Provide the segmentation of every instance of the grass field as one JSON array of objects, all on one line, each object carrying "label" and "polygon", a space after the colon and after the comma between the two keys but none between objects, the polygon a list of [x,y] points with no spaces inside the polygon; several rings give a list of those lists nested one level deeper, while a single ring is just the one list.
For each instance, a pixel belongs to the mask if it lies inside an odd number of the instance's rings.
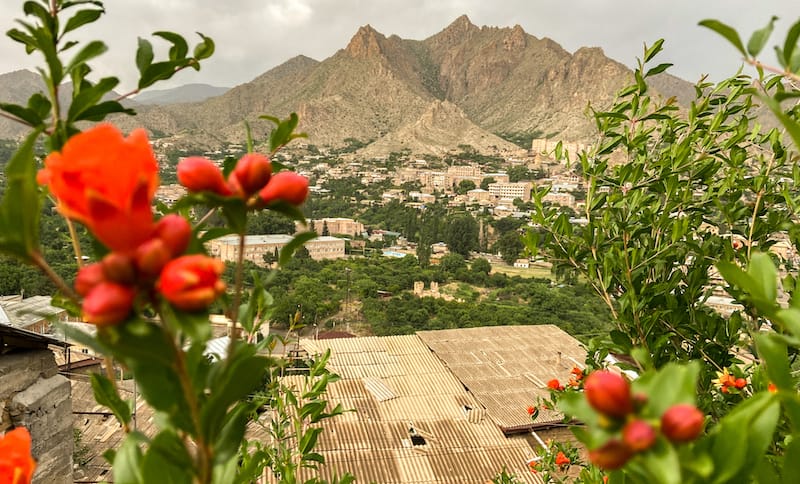
[{"label": "grass field", "polygon": [[550,268],[539,265],[531,265],[531,267],[527,269],[515,267],[503,264],[492,264],[492,272],[502,273],[511,276],[519,276],[525,278],[542,278],[553,279]]}]

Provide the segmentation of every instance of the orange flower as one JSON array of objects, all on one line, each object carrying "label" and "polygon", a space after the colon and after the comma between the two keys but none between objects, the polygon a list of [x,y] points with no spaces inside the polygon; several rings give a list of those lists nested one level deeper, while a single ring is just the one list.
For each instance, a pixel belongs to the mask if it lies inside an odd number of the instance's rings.
[{"label": "orange flower", "polygon": [[224,270],[224,264],[219,260],[203,255],[196,254],[183,256],[170,261],[163,269],[156,287],[164,297],[177,308],[189,311],[201,310],[211,304],[225,289],[225,283],[219,278]]},{"label": "orange flower", "polygon": [[776,385],[774,383],[770,382],[768,385],[767,390],[771,393],[777,393],[778,389]]},{"label": "orange flower", "polygon": [[176,173],[179,182],[192,193],[208,191],[223,196],[228,196],[232,193],[225,181],[222,171],[211,160],[201,157],[189,157],[182,160],[178,163]]},{"label": "orange flower", "polygon": [[577,381],[581,381],[583,379],[584,375],[584,374],[583,370],[577,367],[573,367],[573,369],[569,372],[575,377],[573,378]]},{"label": "orange flower", "polygon": [[560,450],[557,454],[555,461],[555,464],[559,466],[565,466],[570,464],[571,460],[565,456],[566,455],[562,452]]},{"label": "orange flower", "polygon": [[92,288],[84,299],[82,305],[83,318],[87,322],[100,326],[114,325],[124,320],[130,313],[133,308],[135,296],[135,290],[128,286],[110,282],[101,282]]},{"label": "orange flower", "polygon": [[37,179],[40,184],[48,185],[50,192],[57,198],[59,211],[65,216],[85,224],[102,243],[113,250],[128,252],[150,237],[153,224],[151,202],[158,184],[158,165],[144,130],[140,129],[134,130],[126,139],[115,126],[103,123],[69,139],[60,152],[52,152],[44,161],[45,168],[39,171]]},{"label": "orange flower", "polygon": [[528,406],[527,409],[527,413],[530,415],[532,415],[537,412],[537,410],[535,406]]},{"label": "orange flower", "polygon": [[564,386],[560,384],[559,380],[557,379],[553,379],[547,382],[547,384],[548,388],[552,390],[559,391],[560,391],[564,390]]},{"label": "orange flower", "polygon": [[17,484],[29,484],[37,464],[31,456],[31,438],[29,432],[22,426],[11,431],[0,437],[0,483]]}]

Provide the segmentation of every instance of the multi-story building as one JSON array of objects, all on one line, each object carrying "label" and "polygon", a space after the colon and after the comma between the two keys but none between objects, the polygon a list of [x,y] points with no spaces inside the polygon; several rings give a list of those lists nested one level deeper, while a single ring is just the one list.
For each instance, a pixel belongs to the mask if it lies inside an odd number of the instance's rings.
[{"label": "multi-story building", "polygon": [[488,186],[488,191],[493,195],[499,199],[504,199],[513,200],[518,198],[524,201],[529,201],[531,197],[532,183],[530,182],[517,182],[513,183],[493,183]]},{"label": "multi-story building", "polygon": [[[244,259],[260,266],[268,265],[264,256],[275,256],[292,240],[292,236],[281,234],[270,234],[266,235],[249,235],[245,237],[244,252]],[[328,236],[321,236],[306,243],[305,247],[311,257],[316,260],[341,258],[345,256],[345,243],[344,239]],[[232,235],[213,240],[208,245],[210,254],[224,261],[238,261],[238,250],[239,240],[238,236]]]},{"label": "multi-story building", "polygon": [[550,192],[543,197],[541,201],[551,203],[557,205],[571,208],[575,208],[576,204],[576,200],[574,196],[570,193],[566,192]]},{"label": "multi-story building", "polygon": [[312,227],[318,234],[322,234],[327,227],[327,234],[337,234],[355,237],[360,236],[364,233],[365,229],[362,223],[349,218],[323,218],[309,221],[308,226],[304,227],[298,224],[298,231],[305,231]]}]

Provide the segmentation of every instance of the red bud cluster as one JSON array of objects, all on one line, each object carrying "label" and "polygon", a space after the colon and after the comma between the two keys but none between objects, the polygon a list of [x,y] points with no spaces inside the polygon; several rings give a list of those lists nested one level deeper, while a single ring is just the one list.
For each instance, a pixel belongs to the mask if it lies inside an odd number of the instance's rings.
[{"label": "red bud cluster", "polygon": [[284,202],[296,206],[302,204],[308,196],[309,186],[307,178],[290,171],[284,171],[273,175],[271,162],[267,156],[251,153],[240,158],[226,180],[220,168],[210,160],[200,157],[189,157],[180,161],[177,168],[178,181],[192,193],[209,192],[222,196],[235,196],[248,201],[257,194],[254,206],[262,206],[277,202]]},{"label": "red bud cluster", "polygon": [[[182,266],[185,273],[196,272],[201,283],[194,286],[204,285],[213,288],[210,292],[184,294],[176,308],[196,310],[208,306],[225,288],[219,277],[222,271],[222,262],[202,255],[180,257],[188,247],[191,236],[191,227],[188,221],[179,215],[171,214],[162,218],[154,225],[151,236],[130,252],[110,252],[100,262],[81,267],[75,281],[75,290],[84,297],[82,308],[84,318],[87,322],[102,326],[118,324],[126,319],[133,309],[137,295],[152,297],[152,289],[161,287],[160,279],[174,279],[174,269],[167,270],[173,262],[190,258],[191,263],[184,262]],[[162,296],[172,302],[173,289],[169,296],[162,292]],[[175,287],[168,284],[169,289]],[[214,268],[209,272],[208,267]]]},{"label": "red bud cluster", "polygon": [[[621,428],[620,438],[614,437],[589,452],[589,458],[595,465],[608,470],[618,469],[637,453],[647,451],[655,444],[659,436],[658,424],[649,422],[637,415],[647,405],[647,396],[640,394],[633,395],[628,381],[622,376],[607,370],[592,372],[585,380],[584,388],[586,398],[590,406],[600,414],[600,419],[605,422],[612,428]],[[673,443],[685,443],[696,439],[702,433],[704,418],[703,413],[692,404],[676,404],[665,411],[660,420],[660,434]]]}]

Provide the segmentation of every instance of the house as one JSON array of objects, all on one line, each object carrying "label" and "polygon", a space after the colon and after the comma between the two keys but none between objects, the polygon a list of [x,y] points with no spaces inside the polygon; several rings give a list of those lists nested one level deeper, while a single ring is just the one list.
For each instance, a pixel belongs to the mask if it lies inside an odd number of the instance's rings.
[{"label": "house", "polygon": [[[549,393],[545,383],[552,378],[568,379],[570,370],[584,360],[585,354],[578,341],[553,325],[474,328],[419,332],[415,335],[321,340],[302,339],[299,344],[311,355],[332,351],[327,368],[342,378],[327,387],[330,407],[340,404],[350,411],[325,421],[315,449],[326,459],[318,474],[324,480],[350,471],[361,482],[426,483],[485,483],[505,468],[522,482],[541,484],[541,478],[528,470],[528,464],[541,450],[537,441],[550,438],[551,426],[562,437],[561,414],[543,409],[534,423],[525,408]],[[247,437],[269,442],[269,435],[258,423],[252,423]],[[315,471],[303,470],[298,477],[300,481],[317,475]],[[272,476],[265,476],[265,482],[273,482]]]}]

